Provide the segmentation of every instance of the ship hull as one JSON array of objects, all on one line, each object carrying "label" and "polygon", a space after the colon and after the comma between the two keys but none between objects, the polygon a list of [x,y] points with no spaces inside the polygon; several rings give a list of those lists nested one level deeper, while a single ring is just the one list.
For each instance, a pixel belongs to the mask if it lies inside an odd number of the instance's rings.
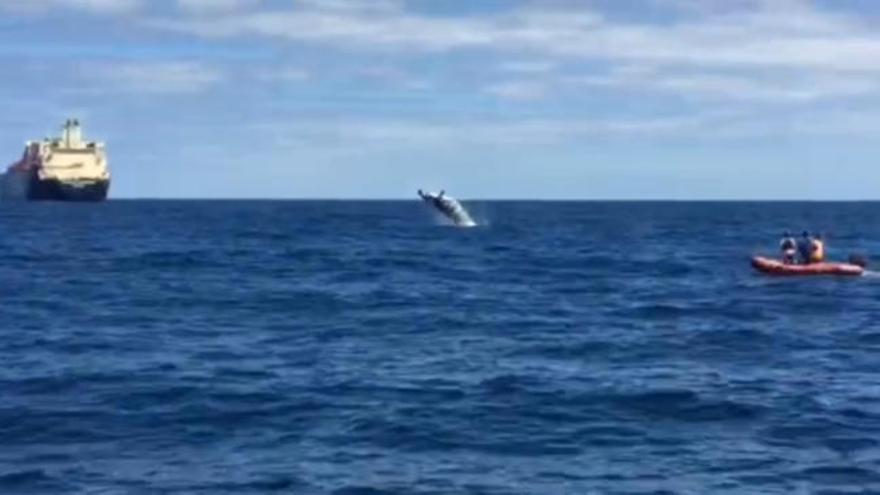
[{"label": "ship hull", "polygon": [[27,199],[31,201],[60,201],[83,202],[96,202],[105,200],[109,189],[109,180],[100,180],[73,182],[64,182],[53,179],[34,179],[30,183]]},{"label": "ship hull", "polygon": [[2,176],[2,200],[36,201],[98,202],[106,199],[110,184],[109,180],[94,180],[71,182],[63,182],[56,179],[40,179],[35,173],[15,172],[8,172]]}]

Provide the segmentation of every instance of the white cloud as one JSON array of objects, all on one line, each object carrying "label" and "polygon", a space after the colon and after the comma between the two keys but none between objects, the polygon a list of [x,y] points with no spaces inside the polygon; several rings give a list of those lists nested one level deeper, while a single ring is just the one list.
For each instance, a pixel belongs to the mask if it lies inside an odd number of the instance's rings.
[{"label": "white cloud", "polygon": [[512,100],[535,100],[540,99],[545,96],[546,88],[544,84],[528,81],[512,81],[489,85],[483,91],[500,98]]},{"label": "white cloud", "polygon": [[[607,86],[734,99],[793,102],[877,93],[880,80],[880,33],[857,17],[823,11],[807,0],[652,0],[691,13],[665,24],[613,21],[579,4],[570,7],[528,8],[480,16],[424,16],[408,12],[395,0],[372,3],[355,0],[307,1],[298,10],[260,12],[202,22],[190,20],[170,23],[169,27],[208,36],[258,36],[331,45],[344,50],[448,51],[474,49],[495,51],[500,58],[510,53],[535,55],[531,61],[511,60],[498,64],[501,71],[534,75],[568,71],[587,62],[609,64],[617,71],[603,82]],[[504,82],[483,89],[488,93],[517,100],[535,98],[552,87],[526,80]],[[645,74],[623,73],[636,67],[650,67],[657,80],[648,80]]]},{"label": "white cloud", "polygon": [[423,149],[434,147],[465,146],[560,146],[592,139],[632,139],[642,141],[686,139],[713,142],[772,137],[786,138],[797,137],[835,136],[872,139],[880,130],[880,112],[865,109],[826,113],[810,111],[793,114],[763,115],[741,110],[709,112],[691,115],[667,115],[597,118],[532,118],[521,120],[480,120],[448,121],[400,120],[380,118],[364,119],[312,119],[296,122],[289,121],[250,123],[241,132],[253,132],[276,147],[320,149],[359,153],[381,150],[410,148]]},{"label": "white cloud", "polygon": [[697,74],[693,75],[676,75],[659,78],[651,82],[655,89],[683,93],[710,95],[727,98],[780,101],[785,100],[807,101],[840,96],[850,96],[873,93],[880,91],[880,81],[867,79],[816,76],[799,79],[771,80],[755,78],[706,74]]},{"label": "white cloud", "polygon": [[693,116],[656,116],[604,119],[531,119],[512,121],[477,120],[429,122],[419,120],[365,119],[322,120],[314,119],[293,123],[289,121],[268,123],[251,124],[248,129],[281,146],[343,147],[358,150],[381,148],[423,147],[459,145],[551,145],[592,136],[605,138],[611,136],[646,138],[680,136],[708,128],[708,123],[724,119],[723,115],[707,115]]},{"label": "white cloud", "polygon": [[257,74],[258,79],[271,82],[291,82],[289,83],[309,81],[312,77],[312,74],[308,71],[304,69],[292,67],[285,67],[279,68],[265,70]]},{"label": "white cloud", "polygon": [[224,75],[216,69],[202,64],[189,62],[157,62],[155,63],[135,63],[107,64],[96,68],[89,66],[88,70],[82,71],[85,76],[93,78],[107,86],[111,90],[116,90],[145,93],[189,93],[203,90],[220,82],[224,79]]},{"label": "white cloud", "polygon": [[558,68],[558,64],[550,61],[507,61],[509,62],[504,62],[499,65],[500,70],[507,72],[529,74],[538,74],[551,72]]},{"label": "white cloud", "polygon": [[564,62],[573,59],[635,61],[698,66],[804,68],[859,72],[880,72],[880,34],[855,18],[821,11],[805,2],[795,0],[738,2],[739,8],[708,12],[665,24],[613,22],[583,7],[563,9],[529,8],[482,16],[429,16],[413,14],[402,9],[397,2],[372,3],[352,0],[335,0],[329,3],[310,0],[294,10],[263,11],[211,19],[166,20],[158,24],[167,28],[204,36],[262,36],[288,40],[330,44],[350,50],[391,49],[409,51],[479,48],[518,52],[529,51]]},{"label": "white cloud", "polygon": [[[320,83],[321,77],[345,77],[372,90],[381,84],[391,99],[391,89],[435,89],[439,98],[478,93],[515,102],[557,98],[561,101],[592,97],[584,88],[602,88],[629,96],[674,96],[697,100],[702,110],[749,103],[750,110],[772,102],[806,106],[819,101],[840,102],[851,98],[880,97],[880,33],[862,17],[826,11],[809,0],[641,0],[668,11],[664,23],[632,17],[625,21],[596,9],[602,2],[532,0],[523,7],[490,13],[428,15],[409,9],[403,0],[292,0],[288,2],[262,2],[258,0],[172,0],[181,9],[173,16],[145,21],[149,26],[210,38],[266,39],[277,46],[288,42],[297,51],[304,43],[325,49],[326,58],[344,58],[330,70],[323,60],[314,63],[315,73],[295,66],[302,60],[286,58],[292,65],[254,71],[255,77],[267,81]],[[373,129],[354,124],[338,131],[380,140],[410,132],[417,140],[496,138],[503,136],[549,136],[555,131],[564,136],[574,133],[707,133],[705,115],[570,122],[531,120],[517,124],[441,125],[385,122]],[[195,63],[125,63],[99,70],[94,77],[117,88],[141,92],[195,92],[220,83],[226,76],[212,67]],[[65,8],[112,13],[128,12],[144,0],[33,0],[32,8]],[[755,129],[764,116],[755,113],[716,119],[716,129]],[[349,62],[365,52],[369,68],[361,71]],[[8,9],[23,3],[0,0],[0,8]],[[325,135],[336,131],[312,128],[310,132]],[[861,116],[855,122],[873,122],[872,118]]]},{"label": "white cloud", "polygon": [[645,91],[669,93],[692,98],[707,98],[772,102],[804,102],[830,98],[880,94],[880,78],[872,75],[843,75],[812,70],[778,71],[720,71],[683,69],[679,68],[667,69],[650,66],[631,65],[616,68],[608,74],[564,77],[559,79],[560,86],[579,87],[586,86],[611,88],[629,91]]},{"label": "white cloud", "polygon": [[404,12],[404,3],[400,0],[294,0],[295,5],[302,8],[323,11],[329,11],[353,13],[378,13],[385,14]]},{"label": "white cloud", "polygon": [[409,90],[425,90],[431,88],[432,84],[428,81],[396,66],[386,65],[376,65],[372,66],[356,68],[351,71],[351,76],[364,80],[384,85],[390,88]]},{"label": "white cloud", "polygon": [[143,5],[142,0],[0,0],[0,9],[18,13],[33,14],[43,14],[55,10],[77,10],[97,14],[123,14],[135,11]]},{"label": "white cloud", "polygon": [[714,139],[723,140],[758,137],[762,138],[771,137],[797,138],[838,137],[873,140],[880,131],[880,108],[867,108],[862,110],[811,110],[787,114],[761,115],[743,115],[738,118],[732,118],[701,130],[698,134]]},{"label": "white cloud", "polygon": [[201,14],[207,14],[226,13],[236,11],[241,11],[257,5],[260,0],[177,0],[178,6],[182,9],[190,13]]},{"label": "white cloud", "polygon": [[481,27],[482,23],[478,21],[457,19],[435,19],[400,13],[357,9],[329,9],[325,7],[293,11],[266,11],[207,19],[166,20],[153,22],[153,26],[209,37],[235,37],[252,35],[276,38],[292,41],[306,41],[318,43],[331,43],[357,50],[381,48],[432,50],[443,50],[466,46],[491,45],[493,33]]}]

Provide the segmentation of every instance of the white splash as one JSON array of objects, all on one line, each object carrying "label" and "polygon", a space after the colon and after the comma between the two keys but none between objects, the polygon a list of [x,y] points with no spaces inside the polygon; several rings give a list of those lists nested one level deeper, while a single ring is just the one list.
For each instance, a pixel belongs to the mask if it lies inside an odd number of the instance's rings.
[{"label": "white splash", "polygon": [[461,203],[452,197],[446,195],[444,191],[440,191],[439,193],[425,192],[418,190],[419,196],[427,203],[434,207],[440,213],[459,227],[474,227],[478,225]]}]

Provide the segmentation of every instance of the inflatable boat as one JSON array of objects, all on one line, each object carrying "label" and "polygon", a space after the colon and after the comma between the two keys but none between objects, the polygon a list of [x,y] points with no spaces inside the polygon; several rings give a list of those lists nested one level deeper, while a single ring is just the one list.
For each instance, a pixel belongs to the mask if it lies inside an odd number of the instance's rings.
[{"label": "inflatable boat", "polygon": [[786,264],[781,261],[763,257],[757,256],[752,258],[751,262],[753,267],[760,272],[772,275],[789,276],[824,275],[849,276],[860,276],[864,274],[865,269],[861,266],[849,263],[828,262],[814,263],[805,265],[797,264]]}]

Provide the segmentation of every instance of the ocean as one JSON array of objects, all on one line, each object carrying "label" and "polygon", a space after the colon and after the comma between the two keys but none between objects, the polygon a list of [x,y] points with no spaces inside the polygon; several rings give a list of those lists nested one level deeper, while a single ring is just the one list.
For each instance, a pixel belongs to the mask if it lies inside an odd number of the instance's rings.
[{"label": "ocean", "polygon": [[783,230],[824,232],[831,259],[861,253],[880,262],[880,203],[618,202],[464,202],[480,226],[464,230],[444,225],[419,201],[110,201],[102,204],[10,203],[0,209],[0,494],[246,494],[279,493],[351,495],[502,494],[880,494],[880,277],[780,279],[759,275],[748,265],[751,254],[775,254]]}]

